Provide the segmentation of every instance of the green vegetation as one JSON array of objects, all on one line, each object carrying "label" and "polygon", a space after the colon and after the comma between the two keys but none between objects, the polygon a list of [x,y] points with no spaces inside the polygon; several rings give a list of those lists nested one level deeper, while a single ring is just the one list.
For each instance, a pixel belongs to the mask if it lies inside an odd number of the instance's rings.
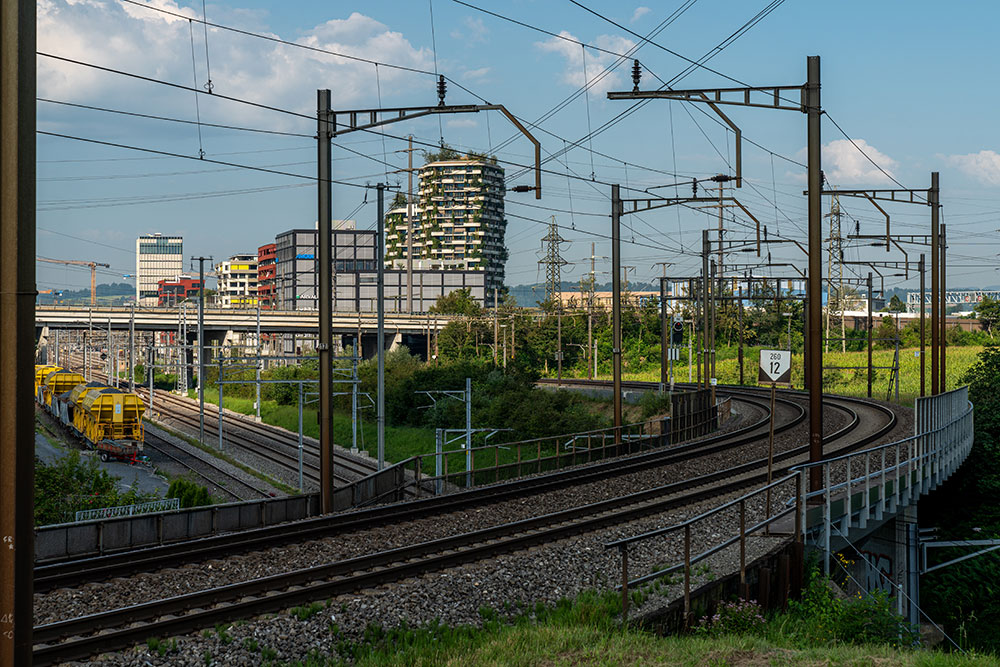
[{"label": "green vegetation", "polygon": [[[435,621],[413,629],[404,624],[390,630],[371,624],[357,642],[346,641],[336,626],[330,625],[332,655],[318,650],[285,665],[485,665],[674,664],[697,665],[817,664],[884,665],[1000,665],[1000,661],[984,655],[955,655],[911,648],[909,631],[891,611],[883,598],[835,600],[825,578],[813,577],[802,603],[792,604],[787,612],[767,616],[752,602],[734,602],[721,607],[718,616],[704,620],[701,630],[689,635],[664,637],[620,624],[618,594],[586,592],[574,600],[563,599],[551,607],[540,603],[526,609],[520,604],[505,604],[503,610],[480,608],[481,627],[466,626],[450,627]],[[264,659],[275,659],[274,653],[261,653]]]},{"label": "green vegetation", "polygon": [[[595,401],[572,392],[543,390],[535,387],[536,374],[520,367],[498,369],[488,359],[461,359],[426,365],[402,347],[387,354],[385,360],[386,388],[386,459],[393,462],[434,451],[434,431],[438,428],[456,429],[465,427],[465,408],[462,400],[437,394],[434,401],[421,391],[464,391],[466,377],[472,380],[472,418],[474,427],[508,428],[490,442],[506,442],[592,430],[609,426],[609,418],[595,412]],[[298,389],[293,385],[266,385],[285,388],[262,392],[261,418],[265,421],[298,432]],[[338,444],[349,446],[352,437],[351,396],[336,397],[333,436]],[[375,421],[371,400],[361,396],[358,447],[374,455],[376,442]],[[253,414],[253,385],[226,385],[224,392],[224,407],[243,414]],[[365,360],[359,364],[360,392],[374,396],[377,379],[376,360]],[[315,377],[315,364],[274,369],[265,374],[272,378],[299,379]],[[303,410],[303,431],[306,436],[319,437],[315,403]],[[218,393],[214,386],[217,370],[208,379],[205,393],[206,401],[217,404]],[[506,452],[501,456],[513,459],[517,452]],[[475,444],[483,444],[481,435]]]},{"label": "green vegetation", "polygon": [[185,508],[210,505],[212,501],[207,488],[182,478],[178,478],[171,481],[165,498],[180,498],[180,507]]},{"label": "green vegetation", "polygon": [[[975,407],[975,443],[967,460],[947,482],[920,503],[919,510],[921,527],[938,527],[937,540],[1000,539],[1000,512],[996,502],[1000,489],[1000,347],[986,347],[981,353],[977,362],[968,369],[961,380],[970,386],[970,399]],[[962,646],[1000,653],[1000,552],[994,551],[925,575],[921,581],[921,602],[928,615],[940,624]],[[972,553],[979,548],[935,549],[931,565]]]},{"label": "green vegetation", "polygon": [[82,457],[78,451],[73,450],[52,464],[47,464],[36,457],[35,462],[34,493],[34,518],[36,526],[73,521],[76,512],[81,510],[142,503],[158,499],[158,494],[140,492],[135,484],[125,491],[119,490],[118,482],[121,478],[108,473],[91,457]]}]

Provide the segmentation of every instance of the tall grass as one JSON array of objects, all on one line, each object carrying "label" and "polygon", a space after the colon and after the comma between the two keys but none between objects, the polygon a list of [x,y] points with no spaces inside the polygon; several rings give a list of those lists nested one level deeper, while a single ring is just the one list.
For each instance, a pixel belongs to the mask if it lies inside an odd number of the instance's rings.
[{"label": "tall grass", "polygon": [[[832,350],[824,354],[824,366],[842,368],[824,370],[824,390],[831,393],[853,396],[867,396],[867,351],[841,352]],[[920,395],[920,367],[919,348],[905,348],[900,350],[900,404],[911,405],[914,398]],[[956,388],[967,369],[973,365],[983,348],[979,346],[947,347],[946,384],[948,388]],[[877,349],[873,351],[873,397],[886,399],[891,371],[887,368],[893,365],[894,350]],[[735,350],[730,348],[721,351],[716,361],[716,376],[721,384],[739,384],[739,366]],[[744,353],[744,384],[756,385],[760,347],[746,347]],[[792,353],[792,383],[795,388],[803,388],[803,356],[799,353]],[[659,368],[634,373],[623,371],[625,379],[658,382],[660,378]],[[682,350],[681,361],[674,364],[675,381],[686,382],[688,378],[688,366],[686,362],[686,351]],[[928,348],[925,359],[925,390],[930,392],[931,360]],[[697,380],[697,365],[691,375]],[[895,391],[893,390],[889,400],[895,400]]]}]

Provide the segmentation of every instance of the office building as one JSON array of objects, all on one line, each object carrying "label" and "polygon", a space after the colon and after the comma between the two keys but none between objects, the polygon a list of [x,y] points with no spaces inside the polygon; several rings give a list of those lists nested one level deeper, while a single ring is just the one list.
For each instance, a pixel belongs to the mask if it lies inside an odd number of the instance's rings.
[{"label": "office building", "polygon": [[[333,312],[376,312],[377,306],[376,231],[356,230],[352,224],[341,224],[335,227],[332,238],[333,276]],[[278,307],[285,310],[315,310],[317,306],[316,245],[317,231],[308,229],[293,229],[276,236],[276,278]],[[487,273],[475,270],[431,270],[425,261],[413,269],[413,312],[427,312],[440,296],[459,289],[469,289],[472,298],[482,305],[492,301],[492,292],[487,293],[485,285]],[[407,275],[405,270],[388,268],[385,272],[385,312],[407,312]]]},{"label": "office building", "polygon": [[160,280],[174,281],[183,271],[183,241],[181,236],[165,236],[159,233],[155,233],[138,237],[136,241],[136,302],[141,307],[155,307],[158,303],[158,284]]},{"label": "office building", "polygon": [[192,277],[188,275],[180,275],[174,280],[160,280],[158,283],[157,298],[158,298],[157,305],[161,307],[173,307],[189,298],[193,300],[197,298],[201,284],[200,279]]}]

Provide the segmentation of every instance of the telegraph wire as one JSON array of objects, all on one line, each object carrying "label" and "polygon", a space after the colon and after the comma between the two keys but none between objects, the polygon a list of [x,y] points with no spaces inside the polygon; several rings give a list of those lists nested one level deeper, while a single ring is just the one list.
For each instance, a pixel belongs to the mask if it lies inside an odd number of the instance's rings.
[{"label": "telegraph wire", "polygon": [[[36,134],[67,139],[111,147],[144,152],[163,156],[204,161],[225,166],[241,168],[248,170],[316,181],[318,177],[271,169],[206,158],[201,158],[194,156],[142,147],[138,147],[124,144],[45,131],[37,130]],[[330,179],[329,182],[336,184],[365,189],[369,190],[370,186],[340,180]]]},{"label": "telegraph wire", "polygon": [[197,125],[214,128],[282,136],[306,138],[314,138],[314,134],[287,132],[275,130],[230,125],[189,120],[144,113],[127,111],[50,99],[46,98],[36,98],[36,101],[88,110],[105,112],[141,118],[178,123]]},{"label": "telegraph wire", "polygon": [[[187,91],[193,91],[199,94],[209,94],[208,92],[200,89],[116,69],[44,52],[36,51],[37,55],[110,73],[116,74]],[[243,104],[261,109],[285,114],[315,121],[315,117],[292,111],[235,97],[211,93],[212,97]]]}]

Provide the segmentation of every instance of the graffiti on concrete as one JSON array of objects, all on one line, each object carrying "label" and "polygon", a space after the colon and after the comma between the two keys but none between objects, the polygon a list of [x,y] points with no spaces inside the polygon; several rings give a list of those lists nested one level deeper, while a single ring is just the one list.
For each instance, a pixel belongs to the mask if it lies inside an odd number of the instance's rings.
[{"label": "graffiti on concrete", "polygon": [[887,554],[862,551],[863,559],[862,565],[866,591],[871,592],[880,590],[891,595],[895,592],[893,582],[893,565],[892,558]]}]

